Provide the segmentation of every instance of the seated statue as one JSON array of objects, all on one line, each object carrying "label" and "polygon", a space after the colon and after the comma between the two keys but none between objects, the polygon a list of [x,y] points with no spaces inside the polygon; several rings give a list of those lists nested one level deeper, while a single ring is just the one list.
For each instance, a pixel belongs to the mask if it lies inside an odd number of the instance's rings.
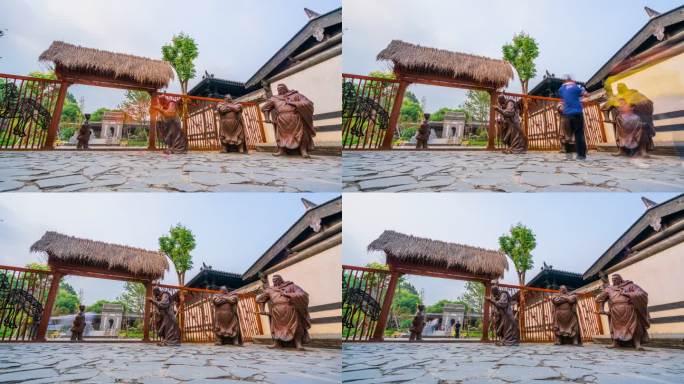
[{"label": "seated statue", "polygon": [[88,145],[90,138],[91,134],[91,130],[89,124],[90,114],[84,114],[85,120],[82,124],[78,131],[77,136],[77,149],[88,149]]},{"label": "seated statue", "polygon": [[275,348],[282,347],[294,344],[294,347],[298,350],[303,350],[303,345],[309,342],[310,338],[308,330],[311,326],[311,319],[308,311],[309,295],[300,287],[289,281],[284,281],[280,275],[273,275],[273,286],[264,286],[263,292],[256,297],[256,303],[268,303],[270,308],[271,324],[271,334],[275,343],[269,348]]},{"label": "seated statue", "polygon": [[219,102],[216,106],[216,110],[220,118],[220,126],[219,137],[222,147],[222,152],[227,153],[232,150],[236,150],[242,153],[248,154],[249,152],[246,139],[245,126],[242,113],[242,106],[238,103],[234,102],[231,95],[226,95],[223,102]]},{"label": "seated statue", "polygon": [[277,95],[272,95],[262,108],[267,121],[270,120],[273,124],[275,128],[276,143],[278,147],[278,151],[275,156],[284,155],[288,149],[298,149],[302,157],[309,158],[308,151],[314,148],[314,143],[313,138],[317,134],[313,121],[314,107],[314,103],[296,90],[289,90],[285,84],[279,84],[277,87]]},{"label": "seated statue", "polygon": [[555,345],[567,344],[582,345],[578,316],[577,313],[577,297],[574,293],[569,293],[566,286],[560,285],[559,293],[550,298],[553,305],[553,329],[556,339]]},{"label": "seated statue", "polygon": [[167,96],[159,96],[158,102],[151,104],[151,109],[157,111],[159,119],[157,123],[161,128],[161,132],[164,138],[164,142],[166,146],[164,153],[169,154],[182,154],[187,152],[188,148],[188,141],[187,136],[182,129],[182,125],[178,108],[178,103]]},{"label": "seated statue", "polygon": [[148,299],[157,309],[156,315],[159,315],[156,321],[157,329],[157,334],[160,340],[156,345],[163,346],[176,346],[180,345],[180,329],[177,322],[173,300],[169,292],[163,291],[158,287],[155,286],[153,290],[153,297]]},{"label": "seated statue", "polygon": [[501,289],[497,286],[492,286],[492,297],[485,297],[485,300],[489,301],[494,307],[497,312],[497,321],[498,321],[496,334],[499,338],[496,343],[497,345],[504,346],[511,346],[518,345],[520,341],[520,335],[518,321],[512,307],[512,301],[510,295],[507,291]]},{"label": "seated statue", "polygon": [[83,336],[86,325],[85,318],[85,306],[80,304],[79,309],[79,313],[75,317],[71,329],[71,341],[83,341]]},{"label": "seated statue", "polygon": [[648,294],[641,288],[629,280],[623,280],[619,274],[613,274],[612,279],[612,285],[603,285],[603,291],[595,298],[602,309],[607,302],[609,309],[608,313],[611,336],[613,343],[609,348],[614,348],[622,346],[632,346],[638,350],[643,350],[642,344],[648,342],[649,338],[647,329],[650,327],[650,317],[648,311]]},{"label": "seated statue", "polygon": [[413,318],[411,325],[409,329],[410,333],[409,341],[422,341],[422,334],[425,324],[426,320],[425,313],[425,305],[421,304],[417,306],[417,310]]},{"label": "seated statue", "polygon": [[211,300],[214,307],[214,314],[215,323],[214,327],[215,341],[215,345],[223,345],[227,344],[238,345],[242,345],[242,340],[237,306],[238,300],[238,295],[234,292],[229,292],[225,286],[220,288],[221,294],[214,295]]}]

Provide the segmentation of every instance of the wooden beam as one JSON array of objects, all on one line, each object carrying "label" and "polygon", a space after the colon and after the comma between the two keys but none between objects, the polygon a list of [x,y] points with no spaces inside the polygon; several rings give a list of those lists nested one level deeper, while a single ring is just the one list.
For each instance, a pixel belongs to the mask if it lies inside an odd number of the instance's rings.
[{"label": "wooden beam", "polygon": [[47,329],[58,291],[60,282],[64,274],[60,271],[55,271],[53,274],[46,304],[43,311],[36,338],[37,341],[47,341],[46,336]]},{"label": "wooden beam", "polygon": [[[483,305],[483,314],[482,329],[482,333],[481,342],[489,342],[490,314],[490,305],[489,301],[485,299]],[[485,282],[485,291],[484,296],[486,298],[491,296],[491,282]]]},{"label": "wooden beam", "polygon": [[410,83],[402,80],[399,84],[393,105],[390,117],[389,124],[385,133],[382,144],[381,149],[388,150],[392,149],[392,143],[396,127],[399,120],[400,111],[403,101],[406,89]]},{"label": "wooden beam", "polygon": [[473,274],[464,270],[449,270],[442,266],[428,266],[411,264],[399,261],[389,255],[386,260],[391,270],[396,270],[403,274],[419,275],[433,277],[453,279],[480,282],[486,282],[496,278],[498,276],[484,275],[479,275]]},{"label": "wooden beam", "polygon": [[384,332],[386,327],[389,314],[396,287],[401,274],[395,270],[391,272],[390,280],[381,311],[380,317],[377,323],[371,340],[376,341],[384,341]]},{"label": "wooden beam", "polygon": [[52,258],[48,258],[48,266],[50,266],[51,270],[57,270],[61,271],[63,275],[72,275],[120,281],[139,282],[145,283],[145,282],[154,280],[154,277],[150,276],[135,275],[131,273],[115,270],[85,266],[76,265],[59,261]]},{"label": "wooden beam", "polygon": [[151,304],[148,298],[152,296],[152,286],[151,282],[146,282],[145,286],[146,291],[145,296],[144,316],[143,321],[143,342],[149,342],[150,340],[149,336],[149,332],[151,316]]},{"label": "wooden beam", "polygon": [[72,71],[57,65],[55,69],[55,73],[60,80],[70,82],[68,83],[100,87],[121,89],[130,90],[139,90],[151,92],[156,92],[159,86],[152,84],[146,84],[123,78],[111,78]]},{"label": "wooden beam", "polygon": [[488,135],[488,139],[487,150],[495,150],[496,148],[495,144],[496,132],[496,118],[495,103],[499,103],[496,99],[497,95],[496,91],[489,91],[490,99],[490,111],[489,116]]},{"label": "wooden beam", "polygon": [[44,145],[44,149],[48,149],[50,150],[54,149],[54,144],[57,134],[59,127],[62,112],[68,88],[70,84],[68,82],[62,81],[54,110],[52,114],[50,125],[48,129],[46,140]]},{"label": "wooden beam", "polygon": [[149,113],[150,119],[150,123],[148,135],[148,150],[156,150],[156,135],[157,111],[152,106],[158,104],[158,95],[155,91],[150,93],[151,99],[150,109]]}]

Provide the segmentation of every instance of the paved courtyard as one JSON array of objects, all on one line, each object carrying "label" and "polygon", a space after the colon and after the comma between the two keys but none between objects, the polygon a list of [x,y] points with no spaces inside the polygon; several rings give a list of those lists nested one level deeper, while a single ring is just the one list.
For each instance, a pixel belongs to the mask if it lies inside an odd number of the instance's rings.
[{"label": "paved courtyard", "polygon": [[527,344],[514,347],[498,347],[492,344],[468,343],[347,343],[343,345],[342,382],[358,384],[367,383],[433,383],[437,384],[458,383],[560,383],[624,384],[633,383],[684,383],[684,350],[648,348],[644,353],[630,350],[610,350],[602,345],[588,344],[582,347],[558,346],[547,344]]},{"label": "paved courtyard", "polygon": [[622,157],[615,157],[608,153],[590,152],[586,161],[565,160],[563,154],[547,152],[533,152],[523,155],[507,155],[495,152],[473,151],[395,151],[344,152],[342,178],[344,192],[364,191],[391,192],[481,191],[516,192],[589,192],[593,191],[644,192],[667,192],[684,191],[684,159],[677,157],[655,156],[645,159],[633,159]]},{"label": "paved courtyard", "polygon": [[59,192],[152,192],[156,191],[185,192],[339,192],[341,188],[341,156],[313,156],[310,160],[298,157],[274,157],[270,153],[254,152],[249,155],[202,152],[193,152],[183,155],[168,155],[158,152],[134,151],[95,151],[81,152],[73,151],[9,152],[1,151],[0,156],[0,192],[54,191]]},{"label": "paved courtyard", "polygon": [[306,351],[299,352],[291,350],[272,350],[260,345],[247,345],[243,347],[224,347],[202,344],[186,344],[179,347],[158,347],[153,344],[104,344],[96,343],[80,344],[58,343],[49,344],[39,343],[21,344],[0,344],[0,382],[50,383],[63,382],[94,383],[239,383],[270,383],[277,384],[340,383],[341,350],[310,348]]}]

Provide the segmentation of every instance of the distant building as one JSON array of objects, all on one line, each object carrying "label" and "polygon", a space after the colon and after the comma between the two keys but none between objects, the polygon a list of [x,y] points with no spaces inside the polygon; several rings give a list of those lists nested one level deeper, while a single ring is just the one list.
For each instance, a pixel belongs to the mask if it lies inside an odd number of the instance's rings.
[{"label": "distant building", "polygon": [[553,266],[548,265],[544,262],[540,272],[529,281],[526,285],[530,287],[558,290],[561,285],[564,285],[571,291],[584,285],[585,283],[582,277],[582,274],[558,270],[554,269]]},{"label": "distant building", "polygon": [[[528,92],[529,95],[556,98],[560,98],[558,91],[565,80],[556,76],[554,73],[550,73],[547,69],[543,77],[543,80]],[[585,84],[581,82],[576,82],[580,85],[584,86]]]},{"label": "distant building", "polygon": [[224,286],[230,291],[238,289],[249,283],[243,280],[241,274],[216,270],[209,266],[203,263],[202,267],[200,267],[200,272],[191,279],[186,284],[187,287],[217,290]]}]

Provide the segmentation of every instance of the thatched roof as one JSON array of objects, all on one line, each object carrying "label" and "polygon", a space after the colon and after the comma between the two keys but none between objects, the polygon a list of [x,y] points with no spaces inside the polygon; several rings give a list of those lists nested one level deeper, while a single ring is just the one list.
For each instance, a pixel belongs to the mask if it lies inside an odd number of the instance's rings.
[{"label": "thatched roof", "polygon": [[511,65],[503,60],[427,47],[416,45],[398,40],[393,40],[388,46],[377,55],[377,60],[385,60],[392,61],[396,69],[406,72],[439,76],[481,85],[490,88],[504,88],[513,77],[513,71]]},{"label": "thatched roof", "polygon": [[96,241],[65,235],[52,231],[48,231],[36,242],[30,248],[31,252],[45,252],[49,257],[65,263],[81,265],[126,272],[136,276],[143,276],[155,279],[159,279],[163,277],[165,271],[169,269],[168,259],[160,252],[127,246]]},{"label": "thatched roof", "polygon": [[387,256],[406,262],[421,265],[426,265],[457,270],[464,270],[470,273],[495,278],[501,277],[508,268],[508,263],[505,255],[501,252],[472,246],[451,243],[408,235],[389,230],[385,230],[378,238],[368,245],[368,251],[384,251]]},{"label": "thatched roof", "polygon": [[174,79],[174,73],[170,64],[165,61],[106,51],[78,46],[55,40],[49,48],[40,55],[39,60],[52,62],[57,66],[73,71],[95,75],[99,77],[130,80],[145,85],[152,85],[158,88],[168,87],[169,82]]}]

